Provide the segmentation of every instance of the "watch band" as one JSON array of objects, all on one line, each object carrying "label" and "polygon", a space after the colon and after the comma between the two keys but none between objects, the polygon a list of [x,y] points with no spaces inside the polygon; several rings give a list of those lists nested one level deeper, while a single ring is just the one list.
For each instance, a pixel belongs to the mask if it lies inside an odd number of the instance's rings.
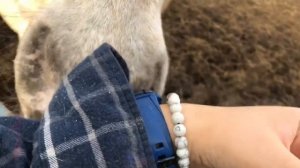
[{"label": "watch band", "polygon": [[160,106],[161,99],[156,93],[152,92],[143,92],[135,95],[136,97],[136,101],[142,117],[150,145],[153,152],[156,163],[158,168],[176,168],[177,166],[176,157],[171,139],[167,126],[161,111]]}]

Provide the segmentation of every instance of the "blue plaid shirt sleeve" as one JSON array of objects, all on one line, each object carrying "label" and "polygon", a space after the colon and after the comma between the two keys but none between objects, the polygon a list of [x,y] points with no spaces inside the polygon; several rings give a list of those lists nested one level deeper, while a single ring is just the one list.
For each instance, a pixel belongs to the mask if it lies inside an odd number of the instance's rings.
[{"label": "blue plaid shirt sleeve", "polygon": [[74,69],[62,82],[60,87],[54,96],[41,122],[12,117],[0,118],[0,167],[64,168],[120,168],[124,167],[133,168],[140,167],[138,168],[156,167],[152,153],[150,148],[142,119],[138,110],[132,90],[128,82],[129,78],[128,74],[128,70],[124,61],[116,51],[109,44],[103,44]]}]

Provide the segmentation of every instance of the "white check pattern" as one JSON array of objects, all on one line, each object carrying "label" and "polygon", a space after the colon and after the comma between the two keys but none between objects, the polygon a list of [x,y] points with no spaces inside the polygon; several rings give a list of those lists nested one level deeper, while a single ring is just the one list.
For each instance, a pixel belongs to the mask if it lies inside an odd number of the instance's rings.
[{"label": "white check pattern", "polygon": [[138,110],[135,99],[128,81],[128,70],[124,61],[118,53],[108,44],[104,44],[84,60],[63,80],[61,85],[53,97],[42,121],[27,120],[19,117],[8,117],[0,118],[0,167],[45,168],[155,168],[156,164],[149,145],[143,121]]},{"label": "white check pattern", "polygon": [[[153,159],[141,117],[135,103],[134,97],[124,72],[120,70],[125,67],[116,63],[122,58],[114,53],[109,45],[104,45],[85,60],[63,80],[62,84],[49,106],[49,112],[45,113],[44,123],[37,131],[44,141],[44,144],[35,144],[36,150],[39,154],[38,157],[33,156],[33,161],[38,161],[31,167],[36,167],[47,164],[49,168],[70,167],[95,167],[99,168],[122,167],[135,167],[133,168],[155,167],[155,163]],[[109,72],[113,66],[114,73]],[[115,70],[119,68],[119,71]]]}]

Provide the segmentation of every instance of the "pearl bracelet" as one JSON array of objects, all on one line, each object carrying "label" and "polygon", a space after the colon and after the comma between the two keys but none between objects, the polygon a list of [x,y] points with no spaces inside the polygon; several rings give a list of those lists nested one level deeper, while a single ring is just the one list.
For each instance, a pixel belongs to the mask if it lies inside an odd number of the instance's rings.
[{"label": "pearl bracelet", "polygon": [[178,159],[179,157],[178,163],[179,167],[182,168],[188,168],[190,163],[189,158],[188,144],[187,139],[185,136],[186,132],[186,128],[184,125],[184,117],[182,113],[182,107],[180,103],[180,99],[178,94],[174,93],[170,93],[167,97],[167,102],[169,106],[172,116],[171,116],[174,126],[173,130],[176,137],[175,140],[175,145],[177,148],[176,152]]}]

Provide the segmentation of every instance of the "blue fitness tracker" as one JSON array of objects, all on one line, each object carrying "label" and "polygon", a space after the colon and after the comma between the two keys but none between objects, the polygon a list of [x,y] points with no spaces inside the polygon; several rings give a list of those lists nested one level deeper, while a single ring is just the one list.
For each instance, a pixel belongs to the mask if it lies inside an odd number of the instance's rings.
[{"label": "blue fitness tracker", "polygon": [[177,164],[175,154],[169,132],[165,121],[162,113],[160,107],[161,98],[157,94],[153,92],[143,92],[135,95],[137,104],[144,122],[145,127],[149,142],[155,158],[156,163],[158,168],[176,168]]}]

